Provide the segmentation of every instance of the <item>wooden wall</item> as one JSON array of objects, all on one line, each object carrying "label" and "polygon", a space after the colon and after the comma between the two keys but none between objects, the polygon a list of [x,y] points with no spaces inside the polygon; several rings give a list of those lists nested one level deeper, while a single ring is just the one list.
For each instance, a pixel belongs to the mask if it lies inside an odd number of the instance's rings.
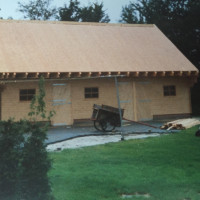
[{"label": "wooden wall", "polygon": [[[121,104],[121,107],[125,109],[125,118],[140,121],[152,120],[154,116],[162,115],[191,113],[190,88],[192,85],[189,79],[166,77],[161,78],[118,78]],[[91,117],[93,104],[103,104],[117,107],[117,103],[115,83],[113,78],[99,78],[97,79],[74,80],[68,81],[46,81],[45,85],[46,91],[46,95],[45,99],[48,111],[55,110],[56,114],[52,120],[52,124],[57,125],[69,125],[73,124],[74,119],[86,119]],[[14,82],[12,83],[6,83],[1,95],[2,99],[2,104],[1,115],[3,120],[13,117],[18,120],[22,118],[27,118],[27,114],[29,111],[30,102],[19,102],[19,89],[31,89],[35,88],[38,90],[37,82]],[[93,99],[85,99],[84,94],[84,87],[99,87],[99,98]],[[163,85],[176,85],[176,96],[163,96]]]},{"label": "wooden wall", "polygon": [[[152,120],[154,116],[158,115],[181,114],[186,114],[191,113],[191,109],[190,92],[191,83],[189,79],[185,80],[181,78],[172,78],[168,78],[148,79],[144,79],[136,80],[136,88],[137,120],[142,121]],[[163,86],[168,86],[170,85],[175,85],[176,87],[176,96],[164,96],[163,91]]]}]

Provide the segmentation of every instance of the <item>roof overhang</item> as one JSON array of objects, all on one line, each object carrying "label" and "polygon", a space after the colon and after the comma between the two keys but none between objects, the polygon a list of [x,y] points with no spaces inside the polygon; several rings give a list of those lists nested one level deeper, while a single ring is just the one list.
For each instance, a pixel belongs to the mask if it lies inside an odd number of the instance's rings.
[{"label": "roof overhang", "polygon": [[29,72],[23,73],[17,73],[15,72],[11,73],[5,72],[7,73],[0,73],[0,79],[3,80],[23,79],[37,79],[42,76],[46,79],[67,79],[91,77],[109,77],[113,76],[130,77],[198,77],[199,73],[198,71],[165,71],[159,72],[153,71],[155,72],[148,72],[144,71],[142,72],[39,72],[33,72],[27,73]]}]

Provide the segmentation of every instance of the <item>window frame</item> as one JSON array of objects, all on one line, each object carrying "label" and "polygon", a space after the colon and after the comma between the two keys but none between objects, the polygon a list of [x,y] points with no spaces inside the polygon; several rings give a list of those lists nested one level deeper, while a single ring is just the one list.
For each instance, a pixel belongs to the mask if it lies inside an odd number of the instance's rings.
[{"label": "window frame", "polygon": [[36,95],[36,89],[34,88],[30,88],[32,89],[19,89],[19,101],[22,102],[28,102],[32,101],[33,97]]},{"label": "window frame", "polygon": [[164,85],[163,88],[163,93],[164,97],[175,96],[176,96],[176,86],[174,85]]},{"label": "window frame", "polygon": [[84,90],[84,98],[87,99],[98,99],[99,97],[99,88],[97,87],[85,87]]}]

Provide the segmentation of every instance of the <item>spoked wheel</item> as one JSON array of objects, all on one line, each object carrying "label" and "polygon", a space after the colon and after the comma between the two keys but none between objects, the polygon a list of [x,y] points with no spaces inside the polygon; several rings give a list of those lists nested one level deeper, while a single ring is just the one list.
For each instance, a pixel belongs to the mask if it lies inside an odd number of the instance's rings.
[{"label": "spoked wheel", "polygon": [[94,127],[99,131],[103,131],[102,126],[99,120],[95,120],[94,123]]},{"label": "spoked wheel", "polygon": [[102,124],[102,127],[103,131],[108,132],[110,132],[114,130],[115,129],[115,125],[113,125],[112,121],[108,120],[109,121],[105,120],[104,120]]},{"label": "spoked wheel", "polygon": [[113,124],[111,120],[99,120],[101,121],[96,120],[95,122],[94,120],[94,126],[97,130],[106,132],[110,132],[114,130],[115,128],[114,122]]}]

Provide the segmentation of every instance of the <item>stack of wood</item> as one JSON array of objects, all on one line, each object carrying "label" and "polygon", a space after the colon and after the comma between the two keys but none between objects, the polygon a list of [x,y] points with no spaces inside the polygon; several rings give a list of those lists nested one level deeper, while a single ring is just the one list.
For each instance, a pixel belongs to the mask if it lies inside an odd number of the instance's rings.
[{"label": "stack of wood", "polygon": [[193,127],[193,126],[198,125],[200,124],[200,120],[198,119],[193,118],[189,118],[187,119],[181,119],[165,123],[162,127],[161,125],[161,129],[170,130],[181,130]]}]

